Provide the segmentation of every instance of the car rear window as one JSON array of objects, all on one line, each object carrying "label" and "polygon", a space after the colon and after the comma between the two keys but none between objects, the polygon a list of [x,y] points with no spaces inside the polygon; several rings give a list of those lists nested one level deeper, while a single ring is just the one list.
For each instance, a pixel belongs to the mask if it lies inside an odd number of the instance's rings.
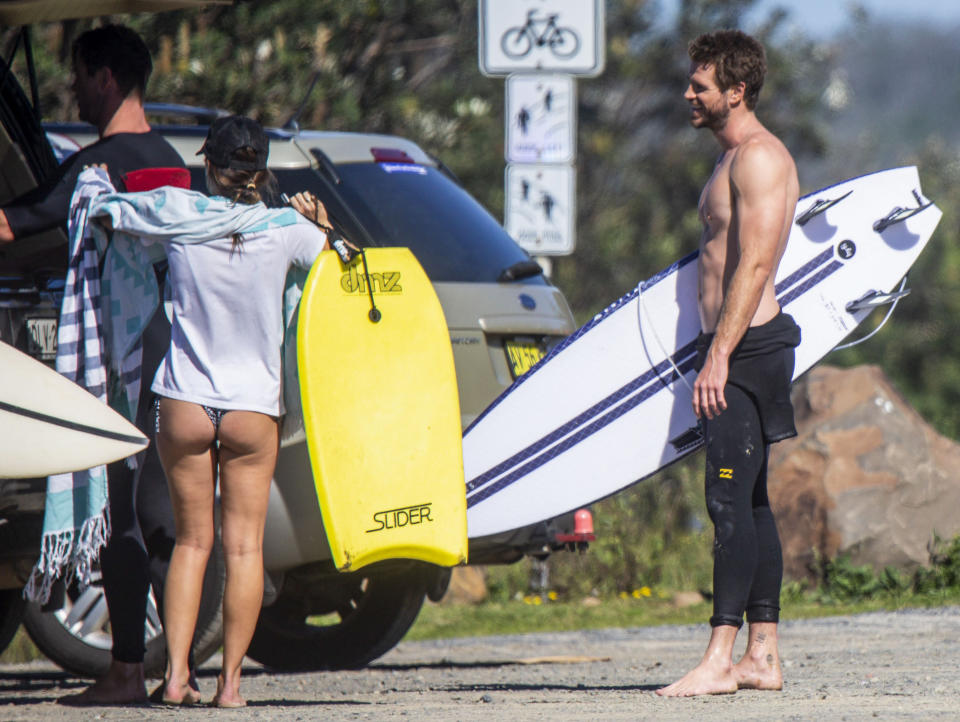
[{"label": "car rear window", "polygon": [[[275,170],[282,191],[289,194],[309,187],[324,201],[335,222],[346,235],[381,246],[405,246],[411,248],[432,281],[463,282],[495,282],[505,269],[528,260],[528,256],[481,205],[463,189],[434,167],[408,163],[371,163],[338,164],[334,169],[341,182],[334,184],[319,172],[312,170]],[[523,279],[528,283],[546,283],[541,275]]]}]

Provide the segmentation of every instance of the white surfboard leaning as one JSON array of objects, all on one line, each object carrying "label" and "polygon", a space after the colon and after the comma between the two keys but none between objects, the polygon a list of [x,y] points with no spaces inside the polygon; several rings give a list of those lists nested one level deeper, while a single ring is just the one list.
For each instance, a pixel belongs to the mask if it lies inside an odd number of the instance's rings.
[{"label": "white surfboard leaning", "polygon": [[[647,477],[699,447],[701,442],[691,404],[696,339],[698,331],[696,251],[638,286],[576,331],[490,405],[464,433],[464,459],[470,539],[500,533],[554,517],[608,496]],[[796,352],[795,378],[804,373],[852,332],[877,304],[897,296],[897,286],[925,247],[943,214],[922,196],[915,166],[876,172],[801,197],[787,248],[776,278],[777,300],[802,328],[802,341]]]},{"label": "white surfboard leaning", "polygon": [[148,440],[133,424],[91,394],[40,362],[4,343],[0,344],[0,478],[30,478],[85,469],[118,460],[136,453],[147,445]]}]

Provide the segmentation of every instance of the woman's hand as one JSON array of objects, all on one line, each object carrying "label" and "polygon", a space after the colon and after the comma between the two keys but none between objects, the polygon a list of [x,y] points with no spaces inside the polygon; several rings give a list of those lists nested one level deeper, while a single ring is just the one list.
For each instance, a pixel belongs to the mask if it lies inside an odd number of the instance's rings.
[{"label": "woman's hand", "polygon": [[326,231],[332,230],[332,226],[330,222],[324,205],[318,200],[314,194],[308,191],[303,191],[297,193],[290,198],[291,206],[302,215]]}]

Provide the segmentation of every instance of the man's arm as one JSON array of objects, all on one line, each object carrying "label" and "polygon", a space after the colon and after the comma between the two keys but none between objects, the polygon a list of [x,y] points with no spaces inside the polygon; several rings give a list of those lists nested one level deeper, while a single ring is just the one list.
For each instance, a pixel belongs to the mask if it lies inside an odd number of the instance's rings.
[{"label": "man's arm", "polygon": [[745,333],[759,306],[765,285],[773,272],[783,227],[783,216],[787,198],[789,174],[783,155],[766,143],[751,142],[741,149],[731,165],[730,180],[737,237],[728,239],[728,243],[736,243],[738,250],[738,262],[725,293],[714,338],[708,351],[704,365],[695,382],[693,403],[695,414],[712,418],[727,407],[723,392],[729,370],[729,357]]}]

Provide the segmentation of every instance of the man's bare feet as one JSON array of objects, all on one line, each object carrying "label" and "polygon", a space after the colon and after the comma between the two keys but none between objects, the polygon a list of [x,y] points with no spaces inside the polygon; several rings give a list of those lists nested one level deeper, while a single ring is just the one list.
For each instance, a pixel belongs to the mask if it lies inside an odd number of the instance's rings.
[{"label": "man's bare feet", "polygon": [[113,660],[107,673],[84,691],[77,694],[69,695],[59,698],[57,703],[70,706],[86,706],[144,704],[148,701],[142,663],[126,663]]},{"label": "man's bare feet", "polygon": [[782,690],[783,680],[777,642],[777,625],[773,623],[756,623],[750,625],[748,644],[745,654],[734,667],[734,673],[739,688],[744,689],[771,690]]},{"label": "man's bare feet", "polygon": [[658,695],[668,697],[686,697],[711,694],[728,694],[735,693],[738,688],[738,683],[733,671],[732,664],[728,664],[725,668],[715,666],[705,661],[696,667],[679,680],[668,686],[655,691]]},{"label": "man's bare feet", "polygon": [[657,695],[669,697],[686,697],[710,694],[727,694],[737,692],[738,686],[732,663],[732,651],[738,628],[733,626],[723,625],[713,628],[709,644],[702,660],[696,667],[679,680],[668,686],[657,690]]},{"label": "man's bare feet", "polygon": [[225,684],[222,672],[218,677],[217,682],[217,691],[210,704],[213,706],[223,708],[240,708],[246,706],[246,701],[239,695],[238,684],[229,686]]}]

